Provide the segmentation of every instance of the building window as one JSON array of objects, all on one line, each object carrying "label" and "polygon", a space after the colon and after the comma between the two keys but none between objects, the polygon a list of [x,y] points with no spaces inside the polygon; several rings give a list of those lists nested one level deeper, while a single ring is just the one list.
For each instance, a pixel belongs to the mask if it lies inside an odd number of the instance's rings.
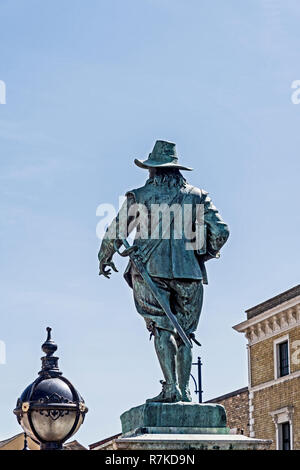
[{"label": "building window", "polygon": [[278,338],[274,342],[274,371],[275,379],[286,376],[290,373],[290,366],[289,361],[290,363],[289,352],[289,338],[287,334],[286,336]]},{"label": "building window", "polygon": [[279,377],[282,377],[289,374],[289,368],[288,341],[285,341],[285,342],[278,344],[278,348],[279,370]]},{"label": "building window", "polygon": [[277,427],[279,427],[278,432],[279,430],[279,450],[289,450],[291,449],[290,432],[290,423],[288,422],[284,422],[286,423],[282,423]]}]

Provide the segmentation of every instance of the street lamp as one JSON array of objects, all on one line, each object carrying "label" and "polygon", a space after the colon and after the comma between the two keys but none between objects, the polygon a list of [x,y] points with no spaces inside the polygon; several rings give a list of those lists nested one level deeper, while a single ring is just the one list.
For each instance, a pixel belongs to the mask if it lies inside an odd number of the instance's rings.
[{"label": "street lamp", "polygon": [[192,363],[192,365],[196,365],[198,369],[198,384],[197,381],[193,375],[194,374],[190,374],[195,386],[195,393],[198,394],[198,399],[199,403],[202,403],[202,396],[203,392],[202,387],[202,364],[203,366],[200,356],[199,358],[198,356],[197,361],[198,362]]},{"label": "street lamp", "polygon": [[41,450],[62,450],[63,443],[73,435],[79,428],[84,421],[85,415],[88,410],[83,399],[70,381],[63,377],[58,367],[58,357],[52,356],[57,349],[57,345],[51,338],[51,328],[47,327],[47,338],[45,342],[41,347],[46,356],[42,357],[42,369],[39,373],[39,377],[30,385],[26,388],[18,400],[14,412],[19,423],[27,435],[40,443]]}]

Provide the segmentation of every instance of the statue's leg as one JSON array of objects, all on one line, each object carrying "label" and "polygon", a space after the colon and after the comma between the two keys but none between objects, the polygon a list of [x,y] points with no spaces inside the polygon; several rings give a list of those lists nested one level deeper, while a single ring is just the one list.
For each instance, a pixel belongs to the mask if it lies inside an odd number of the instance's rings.
[{"label": "statue's leg", "polygon": [[[199,320],[201,312],[203,299],[203,286],[201,281],[184,281],[174,280],[171,284],[171,301],[173,308],[176,313],[179,322],[186,332],[188,334],[196,330]],[[181,339],[177,335],[177,346],[178,350],[177,355],[177,373],[179,386],[182,397],[182,400],[187,402],[192,401],[189,385],[192,362],[192,353],[191,349],[183,343]]]},{"label": "statue's leg", "polygon": [[[133,270],[133,287],[134,299],[137,310],[145,319],[147,328],[154,337],[155,348],[158,359],[163,373],[164,381],[161,381],[162,385],[162,392],[157,396],[146,401],[150,402],[175,402],[181,400],[181,394],[178,386],[177,367],[176,357],[178,348],[174,335],[175,331],[170,321],[166,316],[163,310],[144,281],[138,273]],[[165,296],[166,301],[169,301],[170,292],[168,280],[156,279],[154,281],[161,295]]]},{"label": "statue's leg", "polygon": [[182,401],[190,402],[192,399],[189,387],[190,376],[192,364],[192,352],[190,347],[186,346],[180,339],[180,343],[178,347],[177,360],[177,371],[179,387],[182,395]]},{"label": "statue's leg", "polygon": [[166,383],[178,383],[176,368],[176,363],[177,345],[174,337],[172,333],[166,330],[156,328],[154,341],[156,353],[164,376]]},{"label": "statue's leg", "polygon": [[154,339],[156,353],[162,370],[165,381],[163,383],[163,390],[157,397],[147,400],[147,402],[155,401],[166,402],[174,402],[181,401],[181,394],[178,385],[177,369],[176,365],[177,361],[176,358],[178,350],[176,341],[173,333],[167,330],[159,328],[155,328]]}]

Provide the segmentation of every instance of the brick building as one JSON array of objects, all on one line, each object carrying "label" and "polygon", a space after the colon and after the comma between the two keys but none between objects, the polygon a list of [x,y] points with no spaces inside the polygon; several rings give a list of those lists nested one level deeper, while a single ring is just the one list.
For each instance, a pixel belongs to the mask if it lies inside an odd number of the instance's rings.
[{"label": "brick building", "polygon": [[[249,437],[273,439],[272,449],[295,449],[300,450],[300,285],[293,288],[262,303],[246,311],[247,320],[233,327],[236,331],[244,333],[247,339],[248,361],[249,417]],[[233,403],[236,399],[236,405],[230,406],[229,398],[222,400],[228,411],[229,424],[231,422],[239,424],[239,410],[241,399],[232,397]],[[245,427],[243,419],[244,411],[241,412],[240,427]]]},{"label": "brick building", "polygon": [[208,401],[208,403],[216,403],[220,404],[224,406],[226,410],[227,420],[227,425],[231,430],[231,432],[239,434],[244,434],[245,436],[249,436],[249,394],[248,387],[245,387],[232,392],[218,397]]}]

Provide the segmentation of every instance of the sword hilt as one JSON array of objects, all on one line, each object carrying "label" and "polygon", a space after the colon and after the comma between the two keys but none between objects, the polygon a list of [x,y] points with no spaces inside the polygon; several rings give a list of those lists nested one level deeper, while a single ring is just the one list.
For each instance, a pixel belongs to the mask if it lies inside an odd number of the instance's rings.
[{"label": "sword hilt", "polygon": [[116,241],[120,239],[115,239],[114,242],[114,248],[119,255],[123,257],[127,257],[128,256],[132,253],[136,251],[137,251],[138,247],[134,245],[135,246],[130,246],[126,239],[121,239],[122,243],[125,248],[121,253],[120,249],[117,245]]}]

